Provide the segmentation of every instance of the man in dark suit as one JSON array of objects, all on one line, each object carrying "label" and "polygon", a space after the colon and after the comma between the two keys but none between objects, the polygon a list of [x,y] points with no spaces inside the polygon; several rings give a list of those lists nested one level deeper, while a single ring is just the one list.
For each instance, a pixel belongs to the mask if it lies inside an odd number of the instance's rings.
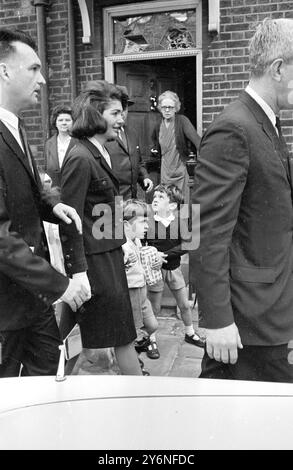
[{"label": "man in dark suit", "polygon": [[293,188],[292,169],[287,148],[279,124],[278,116],[281,109],[293,107],[291,92],[293,76],[293,21],[288,19],[266,20],[259,26],[250,42],[251,79],[248,86],[238,100],[228,106],[204,133],[199,152],[200,156],[196,170],[193,198],[193,203],[200,204],[201,216],[200,224],[201,236],[200,246],[194,257],[191,269],[198,297],[199,313],[207,333],[206,350],[202,363],[202,377],[289,382],[293,382],[293,367],[288,360],[288,343],[293,337],[293,215],[292,194]]},{"label": "man in dark suit", "polygon": [[128,112],[128,107],[134,103],[129,97],[126,87],[122,86],[117,86],[123,92],[123,102],[124,126],[121,127],[119,135],[117,139],[107,143],[106,147],[110,155],[113,170],[119,181],[119,193],[123,198],[125,200],[137,197],[137,183],[139,183],[143,190],[147,192],[151,191],[153,187],[153,183],[149,176],[142,159],[139,143],[139,137],[134,129],[128,129],[126,124]]},{"label": "man in dark suit", "polygon": [[48,261],[48,249],[45,238],[42,220],[57,222],[61,220],[68,223],[73,219],[81,231],[81,222],[75,210],[54,200],[52,196],[43,194],[39,175],[18,116],[19,112],[37,103],[41,86],[45,83],[35,45],[31,37],[22,31],[0,28],[0,35],[0,350],[1,354],[0,377],[24,375],[48,375],[56,373],[58,361],[60,338],[52,303],[61,297],[75,311],[90,297],[90,289],[79,280],[67,278],[52,268]]}]

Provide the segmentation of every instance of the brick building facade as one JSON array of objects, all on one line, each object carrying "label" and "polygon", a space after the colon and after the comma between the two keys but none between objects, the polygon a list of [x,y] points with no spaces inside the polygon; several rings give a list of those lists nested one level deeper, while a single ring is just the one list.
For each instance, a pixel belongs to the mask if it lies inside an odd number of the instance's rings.
[{"label": "brick building facade", "polygon": [[[86,81],[105,78],[105,25],[104,9],[124,5],[124,12],[130,11],[134,4],[146,4],[140,1],[96,0],[87,0],[83,2],[76,0],[41,1],[21,0],[0,0],[0,24],[17,26],[29,32],[38,41],[38,22],[37,9],[42,7],[45,19],[46,58],[44,70],[47,81],[48,116],[56,104],[63,102],[69,104]],[[201,0],[194,0],[194,4],[200,4],[201,13],[202,57],[202,66],[199,74],[199,61],[196,67],[196,89],[201,89],[196,99],[196,105],[200,111],[200,117],[195,118],[195,124],[199,124],[203,131],[211,121],[246,85],[249,78],[248,51],[248,42],[257,23],[267,17],[280,18],[293,16],[293,1],[261,0],[219,0],[219,13],[220,23],[218,31],[210,32],[209,27],[211,5],[217,5],[217,1]],[[28,135],[35,155],[41,166],[44,140],[51,134],[50,126],[44,122],[41,105],[24,113],[28,127]],[[293,123],[291,110],[282,113],[284,133],[291,148],[293,143]],[[91,43],[87,44],[83,39],[86,25],[82,6],[86,6],[91,34]],[[180,59],[170,59],[176,75],[180,70]],[[74,48],[70,50],[70,23],[74,29]],[[179,11],[185,0],[180,0],[176,2]],[[188,95],[185,103],[194,103]],[[147,3],[157,5],[161,2],[154,1]],[[75,64],[72,64],[72,57],[74,53]],[[72,16],[70,21],[69,14],[72,8]]]}]

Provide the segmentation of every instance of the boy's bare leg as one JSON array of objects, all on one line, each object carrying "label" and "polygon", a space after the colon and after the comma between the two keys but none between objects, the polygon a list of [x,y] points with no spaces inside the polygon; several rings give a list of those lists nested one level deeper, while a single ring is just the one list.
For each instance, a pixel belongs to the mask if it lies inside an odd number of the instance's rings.
[{"label": "boy's bare leg", "polygon": [[192,324],[192,315],[188,299],[187,291],[186,287],[182,287],[181,289],[176,290],[172,290],[172,294],[174,295],[176,302],[180,310],[181,314],[182,320],[185,326],[191,326]]},{"label": "boy's bare leg", "polygon": [[161,309],[161,303],[163,294],[163,290],[162,292],[158,292],[148,291],[148,297],[151,303],[154,314],[156,317],[159,316]]},{"label": "boy's bare leg", "polygon": [[185,286],[180,289],[176,290],[171,290],[174,296],[181,313],[181,317],[183,322],[185,326],[185,341],[196,346],[204,348],[205,342],[197,333],[195,333],[192,321],[192,315],[188,299],[187,290]]}]

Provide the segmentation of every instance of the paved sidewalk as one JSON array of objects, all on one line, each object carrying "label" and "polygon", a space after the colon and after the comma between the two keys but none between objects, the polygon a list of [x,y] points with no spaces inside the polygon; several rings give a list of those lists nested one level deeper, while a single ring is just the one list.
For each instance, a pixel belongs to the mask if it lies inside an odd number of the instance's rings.
[{"label": "paved sidewalk", "polygon": [[[161,357],[156,360],[149,359],[145,353],[139,354],[145,365],[145,369],[149,371],[152,376],[198,377],[200,373],[201,360],[203,353],[203,349],[189,344],[184,341],[184,327],[183,323],[177,316],[174,310],[165,311],[158,319],[159,327],[156,335],[157,342]],[[119,374],[119,370],[117,366],[112,349],[100,350],[87,350],[80,355],[74,368],[72,374],[76,375],[105,374]],[[193,319],[195,330],[201,334],[205,333],[197,328],[197,308],[193,309]]]}]

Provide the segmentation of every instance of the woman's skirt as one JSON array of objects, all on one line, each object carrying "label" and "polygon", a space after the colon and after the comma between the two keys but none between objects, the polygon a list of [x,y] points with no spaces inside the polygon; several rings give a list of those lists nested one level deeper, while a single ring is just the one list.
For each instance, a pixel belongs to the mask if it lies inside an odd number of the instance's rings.
[{"label": "woman's skirt", "polygon": [[100,348],[122,346],[134,341],[136,334],[124,265],[123,254],[121,247],[108,252],[87,256],[88,270],[88,275],[92,290],[92,298],[83,305],[80,326],[81,335],[83,347],[88,348]]}]

